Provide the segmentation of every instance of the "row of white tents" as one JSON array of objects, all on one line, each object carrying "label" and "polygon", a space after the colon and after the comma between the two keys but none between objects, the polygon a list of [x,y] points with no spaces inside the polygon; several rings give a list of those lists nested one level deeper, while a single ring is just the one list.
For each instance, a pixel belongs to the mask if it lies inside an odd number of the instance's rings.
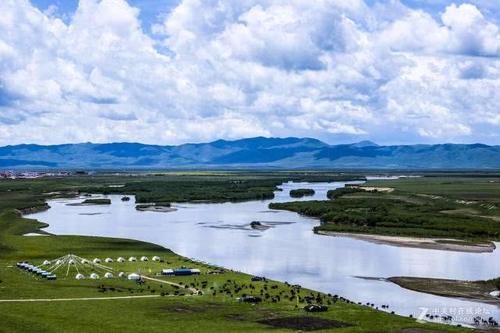
[{"label": "row of white tents", "polygon": [[[110,279],[115,278],[115,272],[113,268],[101,264],[101,258],[95,258],[91,260],[79,257],[73,254],[68,254],[68,255],[52,260],[44,260],[41,266],[45,271],[55,275],[55,272],[66,272],[66,276],[69,276],[70,272],[74,271],[76,280],[91,279],[96,280],[101,278]],[[122,278],[126,278],[129,280],[138,281],[142,280],[142,276],[136,273],[128,274],[124,272],[118,272],[117,277]],[[152,257],[152,261],[159,262],[163,261],[159,256]],[[137,257],[129,257],[128,262],[138,262]],[[122,263],[127,261],[124,257],[120,257],[115,260]],[[149,261],[149,257],[143,256],[139,260],[144,262]],[[106,258],[104,261],[109,264],[115,261],[111,258]]]},{"label": "row of white tents", "polygon": [[[128,257],[128,260],[123,257],[117,257],[116,262],[122,263],[127,262],[125,261],[132,262],[136,262],[138,261],[137,257]],[[152,261],[156,262],[160,262],[162,261],[160,257],[158,256],[152,256]],[[111,263],[115,262],[113,258],[107,257],[109,258],[104,259],[105,264],[106,263]],[[140,257],[140,261],[145,262],[149,261],[149,258],[145,256],[141,256],[143,257]],[[100,258],[95,258],[91,261],[94,263],[100,263],[102,262]]]}]

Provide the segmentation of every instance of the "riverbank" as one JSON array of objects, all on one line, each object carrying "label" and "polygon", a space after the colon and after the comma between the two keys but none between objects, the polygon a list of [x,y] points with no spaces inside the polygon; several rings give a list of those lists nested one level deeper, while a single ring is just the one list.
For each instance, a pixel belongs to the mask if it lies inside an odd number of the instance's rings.
[{"label": "riverbank", "polygon": [[316,233],[320,235],[339,237],[348,237],[374,243],[401,247],[405,247],[427,249],[464,252],[473,253],[490,253],[492,252],[497,248],[493,242],[476,243],[466,242],[460,240],[452,239],[420,238],[414,237],[391,236],[368,234],[346,233],[317,230]]},{"label": "riverbank", "polygon": [[[285,283],[269,280],[253,281],[249,275],[194,261],[178,255],[158,245],[133,240],[110,238],[75,236],[24,237],[11,233],[5,224],[14,224],[24,231],[37,232],[43,224],[2,210],[0,217],[0,245],[5,246],[6,251],[0,251],[0,311],[2,315],[2,330],[10,332],[33,331],[74,331],[87,332],[120,330],[125,331],[141,331],[146,321],[149,332],[181,332],[192,331],[215,332],[259,332],[274,331],[278,328],[299,330],[322,323],[326,332],[341,326],[359,332],[371,332],[375,331],[399,333],[409,329],[418,331],[427,328],[440,332],[467,332],[468,330],[451,326],[417,323],[414,319],[378,311],[370,307],[358,305],[337,295],[328,295]],[[152,257],[159,256],[164,262],[144,262],[106,263],[116,271],[139,272],[148,278],[143,284],[118,278],[102,280],[75,280],[73,270],[68,277],[61,272],[56,281],[45,281],[17,269],[15,263],[23,260],[40,264],[43,260],[57,258],[68,253],[75,253],[84,258]],[[156,275],[164,268],[181,266],[199,269],[202,275],[181,277],[166,277]],[[328,306],[328,312],[313,314],[304,311],[303,307],[311,302]],[[271,320],[289,323],[296,322],[298,326],[274,327],[265,324]],[[237,301],[247,295],[253,295],[260,300],[255,304]],[[33,299],[45,301],[43,306],[33,306]],[[198,296],[188,291],[193,288],[202,291]],[[174,288],[172,282],[186,288]]]},{"label": "riverbank", "polygon": [[387,279],[387,281],[393,282],[401,287],[415,291],[441,296],[471,300],[500,306],[500,297],[496,297],[490,294],[500,288],[500,280],[476,281],[465,281],[442,279],[425,278],[405,277],[392,277]]},{"label": "riverbank", "polygon": [[[47,225],[34,220],[22,217],[14,208],[32,211],[28,203],[37,204],[49,197],[42,197],[37,190],[67,186],[91,193],[98,193],[78,181],[61,184],[51,182],[49,187],[46,180],[37,181],[0,183],[0,284],[0,300],[9,300],[8,304],[0,302],[0,312],[2,316],[2,331],[11,332],[39,331],[50,332],[78,331],[83,332],[143,331],[146,327],[149,332],[183,332],[190,331],[213,332],[282,332],[304,330],[321,322],[325,332],[343,327],[345,332],[417,332],[427,329],[438,332],[470,332],[466,329],[438,324],[421,324],[410,318],[375,310],[370,307],[356,304],[340,296],[321,293],[285,283],[270,280],[252,281],[252,276],[184,258],[163,247],[150,243],[127,239],[77,236],[67,236],[25,237],[20,235],[40,232],[40,228]],[[98,258],[114,258],[115,263],[105,263],[117,273],[121,271],[129,273],[135,272],[164,282],[146,280],[144,284],[118,278],[94,280],[88,279],[76,280],[74,271],[58,273],[57,281],[47,281],[16,268],[16,262],[27,261],[40,265],[44,260],[51,260],[72,253],[87,259]],[[161,269],[187,267],[200,270],[200,276],[164,277],[158,275]],[[159,256],[164,262],[144,261],[119,263],[117,258],[143,257]],[[309,303],[328,305],[328,311],[320,313],[308,313],[303,308]],[[34,306],[34,302],[10,302],[10,300],[54,299],[62,301],[44,302],[43,306]],[[253,304],[237,300],[249,295],[257,297],[261,300]],[[297,323],[296,326],[269,326],[270,321],[274,323]],[[191,295],[190,288],[196,288],[203,293],[197,295]],[[176,289],[167,282],[174,282],[185,287]],[[226,180],[220,185],[226,187],[232,183]],[[103,185],[96,186],[94,179],[92,186],[99,188]],[[17,192],[9,191],[15,187]]]}]

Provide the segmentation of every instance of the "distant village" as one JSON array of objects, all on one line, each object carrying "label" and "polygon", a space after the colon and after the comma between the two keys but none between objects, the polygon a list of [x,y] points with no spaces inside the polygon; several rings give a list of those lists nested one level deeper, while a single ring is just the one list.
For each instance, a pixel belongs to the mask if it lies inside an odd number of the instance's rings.
[{"label": "distant village", "polygon": [[40,171],[0,171],[0,179],[33,179],[45,177],[62,177],[71,176],[75,172],[63,171],[52,172]]}]

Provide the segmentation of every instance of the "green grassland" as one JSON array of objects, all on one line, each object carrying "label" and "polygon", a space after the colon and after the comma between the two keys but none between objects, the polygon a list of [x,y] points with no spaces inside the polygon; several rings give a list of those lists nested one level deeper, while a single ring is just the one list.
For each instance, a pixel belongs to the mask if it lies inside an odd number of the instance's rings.
[{"label": "green grassland", "polygon": [[[29,211],[47,209],[44,199],[109,188],[110,184],[126,184],[121,193],[156,193],[147,191],[151,180],[146,178],[102,177],[25,180],[0,182],[0,332],[113,332],[117,331],[152,332],[292,332],[300,329],[272,328],[260,321],[276,318],[322,318],[342,323],[343,328],[320,331],[351,332],[465,332],[470,330],[445,325],[421,324],[412,319],[386,313],[351,303],[340,298],[273,281],[252,282],[250,276],[241,273],[225,270],[220,274],[208,274],[220,268],[189,260],[157,245],[132,240],[75,236],[47,236],[27,237],[22,234],[40,231],[46,225],[21,216],[20,210]],[[160,256],[165,262],[108,263],[115,271],[136,272],[162,281],[150,281],[140,284],[123,279],[76,280],[71,270],[66,278],[64,271],[59,273],[56,281],[42,280],[16,268],[14,263],[25,260],[39,265],[44,260],[60,257],[70,253],[89,259],[95,258],[142,256]],[[184,277],[161,277],[156,274],[163,268],[177,268],[182,266],[201,269],[201,275]],[[185,178],[173,184],[167,179],[185,176],[156,176],[163,185],[178,189],[177,198],[201,195],[202,191],[195,195],[182,193]],[[146,296],[150,298],[128,298],[42,302],[1,302],[1,300],[40,299],[46,298],[55,299],[131,297]],[[311,296],[311,302],[329,305],[329,311],[318,314],[308,314],[301,308],[308,303],[306,296]],[[227,193],[237,193],[226,190],[235,181],[245,181],[253,176],[236,176],[220,176]],[[237,302],[236,297],[251,295],[262,297],[263,302],[255,305]],[[251,181],[251,185],[260,188],[272,187],[273,182],[266,185]],[[174,194],[170,190],[157,197],[173,199]],[[202,291],[201,295],[193,295],[191,288]],[[141,191],[129,192],[133,185]],[[204,174],[189,177],[206,177]],[[186,192],[192,191],[192,187],[187,187]],[[217,183],[211,190],[221,185]],[[213,198],[223,198],[217,194]],[[178,284],[174,286],[166,282]]]},{"label": "green grassland", "polygon": [[423,177],[421,178],[404,178],[396,180],[370,181],[364,186],[371,187],[389,187],[395,190],[391,192],[382,192],[345,188],[329,192],[328,197],[334,200],[281,203],[273,203],[270,208],[291,210],[306,215],[320,218],[322,224],[315,229],[318,231],[326,231],[405,236],[455,238],[470,241],[483,241],[500,240],[500,178],[472,177]]}]

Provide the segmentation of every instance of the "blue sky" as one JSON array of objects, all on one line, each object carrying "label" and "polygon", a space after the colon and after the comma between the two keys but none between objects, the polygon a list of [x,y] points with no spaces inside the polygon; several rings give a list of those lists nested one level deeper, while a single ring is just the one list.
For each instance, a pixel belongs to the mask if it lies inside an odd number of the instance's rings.
[{"label": "blue sky", "polygon": [[0,144],[133,141],[161,144],[171,144],[259,136],[311,136],[333,143],[371,140],[382,144],[455,142],[500,144],[500,3],[486,0],[452,1],[438,0],[226,0],[5,0],[0,2],[0,110]]},{"label": "blue sky", "polygon": [[[128,3],[132,6],[136,7],[140,9],[140,19],[145,31],[149,31],[151,25],[155,23],[164,15],[179,3],[179,0],[129,0]],[[46,10],[52,6],[56,6],[60,15],[66,15],[69,19],[77,9],[79,0],[33,0],[32,3],[41,10]]]}]

